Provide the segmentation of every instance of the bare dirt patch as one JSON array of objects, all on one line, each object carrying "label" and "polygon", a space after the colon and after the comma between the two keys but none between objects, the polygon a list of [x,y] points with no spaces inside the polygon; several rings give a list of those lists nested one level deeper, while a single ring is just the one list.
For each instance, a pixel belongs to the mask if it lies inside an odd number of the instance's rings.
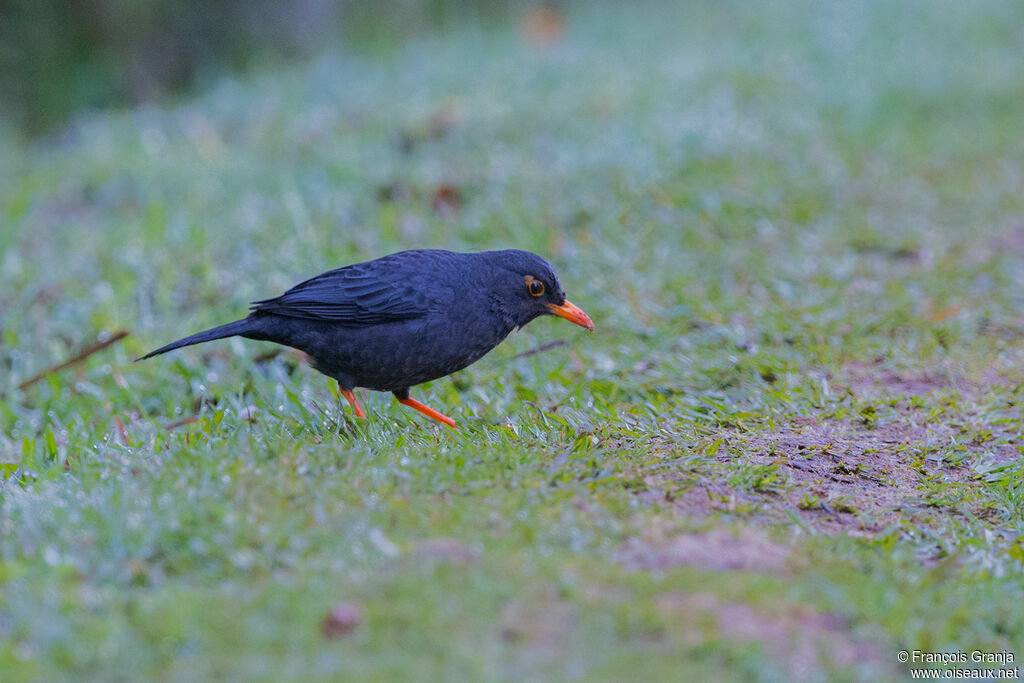
[{"label": "bare dirt patch", "polygon": [[[979,483],[975,465],[980,458],[990,463],[1008,462],[1019,457],[1016,427],[1003,424],[991,424],[965,416],[960,420],[929,422],[922,414],[895,410],[888,414],[824,421],[812,416],[798,417],[786,426],[763,432],[724,430],[717,435],[721,440],[712,469],[682,487],[670,471],[647,479],[648,488],[639,494],[652,501],[670,502],[680,514],[690,519],[702,519],[712,513],[763,515],[776,521],[796,518],[818,533],[871,536],[901,521],[932,525],[951,512],[948,505],[968,496]],[[698,553],[688,541],[668,540],[662,546],[660,559],[649,562],[671,562],[685,554]],[[699,566],[704,561],[696,554],[693,560],[678,563]]]},{"label": "bare dirt patch", "polygon": [[[886,359],[881,357],[869,362],[850,362],[836,372],[823,373],[834,393],[847,392],[860,398],[869,400],[885,397],[921,397],[940,392],[968,399],[979,399],[986,389],[995,386],[1010,388],[1022,381],[1012,369],[991,367],[975,375],[954,364],[938,364],[925,370],[888,367]],[[979,323],[978,334],[1018,340],[1024,333],[1024,321],[1017,320],[1010,323],[1001,323],[983,318]]]},{"label": "bare dirt patch", "polygon": [[783,569],[789,555],[789,549],[773,542],[754,531],[746,530],[739,534],[733,534],[723,529],[714,529],[704,533],[684,534],[665,539],[660,533],[650,534],[630,538],[617,555],[617,560],[629,569],[642,570],[670,569],[681,566],[689,566],[702,570],[733,570],[770,571]]},{"label": "bare dirt patch", "polygon": [[818,422],[812,418],[775,431],[757,434],[731,434],[720,460],[740,459],[743,465],[774,468],[781,484],[760,498],[771,507],[784,509],[820,532],[871,535],[903,519],[928,524],[938,512],[933,493],[940,484],[945,501],[978,485],[971,463],[984,452],[990,459],[1008,459],[1016,456],[1016,448],[995,438],[994,434],[979,437],[964,434],[962,429],[950,424],[919,424],[908,418],[868,425],[845,421]]},{"label": "bare dirt patch", "polygon": [[923,373],[908,371],[898,371],[872,363],[850,363],[844,367],[840,374],[830,378],[836,389],[849,391],[860,396],[875,396],[879,395],[898,396],[919,396],[942,390],[953,389],[973,392],[978,387],[956,371],[937,369]]},{"label": "bare dirt patch", "polygon": [[561,598],[556,587],[548,585],[538,586],[530,593],[515,597],[505,604],[498,619],[501,639],[506,642],[517,644],[516,653],[507,664],[506,676],[513,679],[535,678],[539,668],[557,662],[566,649],[572,637],[578,621],[578,616],[575,606]]},{"label": "bare dirt patch", "polygon": [[[794,523],[816,533],[874,536],[905,523],[937,527],[958,516],[983,519],[992,513],[992,504],[979,495],[989,472],[1020,459],[1024,448],[1024,429],[1017,418],[1019,385],[993,368],[971,378],[948,365],[919,372],[896,370],[871,362],[850,364],[834,375],[821,376],[835,389],[850,394],[825,413],[790,417],[787,423],[763,429],[719,428],[702,444],[713,459],[695,467],[693,457],[678,459],[684,469],[676,469],[673,459],[630,476],[643,482],[635,486],[636,495],[656,505],[670,504],[680,518],[698,522],[712,515],[740,516],[749,521]],[[704,561],[687,540],[664,540],[658,549],[626,545],[626,550],[641,548],[649,558],[632,564],[687,564],[699,567]],[[668,440],[659,447],[674,451],[680,444]]]},{"label": "bare dirt patch", "polygon": [[656,608],[663,618],[681,627],[687,639],[697,643],[716,637],[738,642],[757,642],[769,660],[782,669],[782,673],[796,680],[812,680],[826,677],[827,671],[857,667],[865,675],[890,677],[896,673],[876,646],[853,638],[844,619],[836,614],[822,613],[798,606],[788,607],[784,613],[770,615],[757,611],[748,605],[725,601],[708,594],[672,591],[658,596],[655,602]]}]

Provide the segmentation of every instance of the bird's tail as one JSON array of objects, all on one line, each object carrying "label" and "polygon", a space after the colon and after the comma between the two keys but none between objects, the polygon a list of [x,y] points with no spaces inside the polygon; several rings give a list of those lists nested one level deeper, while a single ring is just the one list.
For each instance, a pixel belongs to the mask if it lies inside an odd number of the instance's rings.
[{"label": "bird's tail", "polygon": [[253,321],[247,318],[229,323],[200,332],[173,342],[146,354],[137,360],[143,360],[183,347],[218,339],[241,335],[255,331]]}]

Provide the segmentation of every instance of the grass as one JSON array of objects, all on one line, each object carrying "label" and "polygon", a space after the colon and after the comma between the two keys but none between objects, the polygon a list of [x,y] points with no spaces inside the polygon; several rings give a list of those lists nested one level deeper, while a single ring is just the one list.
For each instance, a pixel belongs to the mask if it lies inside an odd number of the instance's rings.
[{"label": "grass", "polygon": [[[0,136],[0,392],[0,667],[6,680],[491,679],[902,679],[898,650],[1024,652],[1024,467],[1021,463],[1023,225],[1019,6],[1011,2],[864,3],[832,7],[800,2],[572,6],[561,43],[540,49],[513,28],[454,27],[383,54],[332,53],[308,65],[227,82],[179,104],[80,115],[64,132],[28,146]],[[570,295],[597,323],[593,336],[556,319],[536,321],[467,371],[413,391],[416,397],[453,415],[464,428],[457,435],[376,394],[361,397],[370,419],[356,422],[327,379],[265,345],[232,339],[134,365],[131,359],[171,339],[242,315],[247,304],[330,267],[422,245],[466,250],[513,246],[547,255]],[[21,390],[20,383],[122,328],[130,337]],[[337,603],[353,604],[360,615],[347,635],[326,638],[322,622]],[[749,550],[765,544],[785,561],[768,564]],[[527,356],[517,355],[559,338],[568,343]],[[679,551],[696,543],[715,559]]]}]

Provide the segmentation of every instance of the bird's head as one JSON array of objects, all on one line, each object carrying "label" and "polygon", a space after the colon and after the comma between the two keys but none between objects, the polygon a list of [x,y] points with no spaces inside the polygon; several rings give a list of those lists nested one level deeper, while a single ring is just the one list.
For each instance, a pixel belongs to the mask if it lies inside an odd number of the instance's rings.
[{"label": "bird's head", "polygon": [[581,308],[568,301],[555,273],[547,261],[532,253],[519,250],[506,250],[485,253],[493,281],[492,297],[504,317],[517,327],[521,327],[541,315],[556,315],[592,331],[595,326],[590,318]]}]

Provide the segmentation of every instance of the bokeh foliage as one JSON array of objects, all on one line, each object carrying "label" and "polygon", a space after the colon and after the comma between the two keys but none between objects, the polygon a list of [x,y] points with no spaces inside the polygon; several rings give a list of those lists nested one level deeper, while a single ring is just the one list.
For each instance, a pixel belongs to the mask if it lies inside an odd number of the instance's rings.
[{"label": "bokeh foliage", "polygon": [[0,6],[0,116],[8,116],[23,133],[36,134],[46,131],[79,109],[135,104],[179,93],[230,72],[311,55],[338,43],[359,47],[388,45],[465,21],[493,20],[507,14],[511,4],[506,0],[402,0],[398,2],[373,2],[369,0],[210,0],[204,3],[187,0],[4,0]]}]

